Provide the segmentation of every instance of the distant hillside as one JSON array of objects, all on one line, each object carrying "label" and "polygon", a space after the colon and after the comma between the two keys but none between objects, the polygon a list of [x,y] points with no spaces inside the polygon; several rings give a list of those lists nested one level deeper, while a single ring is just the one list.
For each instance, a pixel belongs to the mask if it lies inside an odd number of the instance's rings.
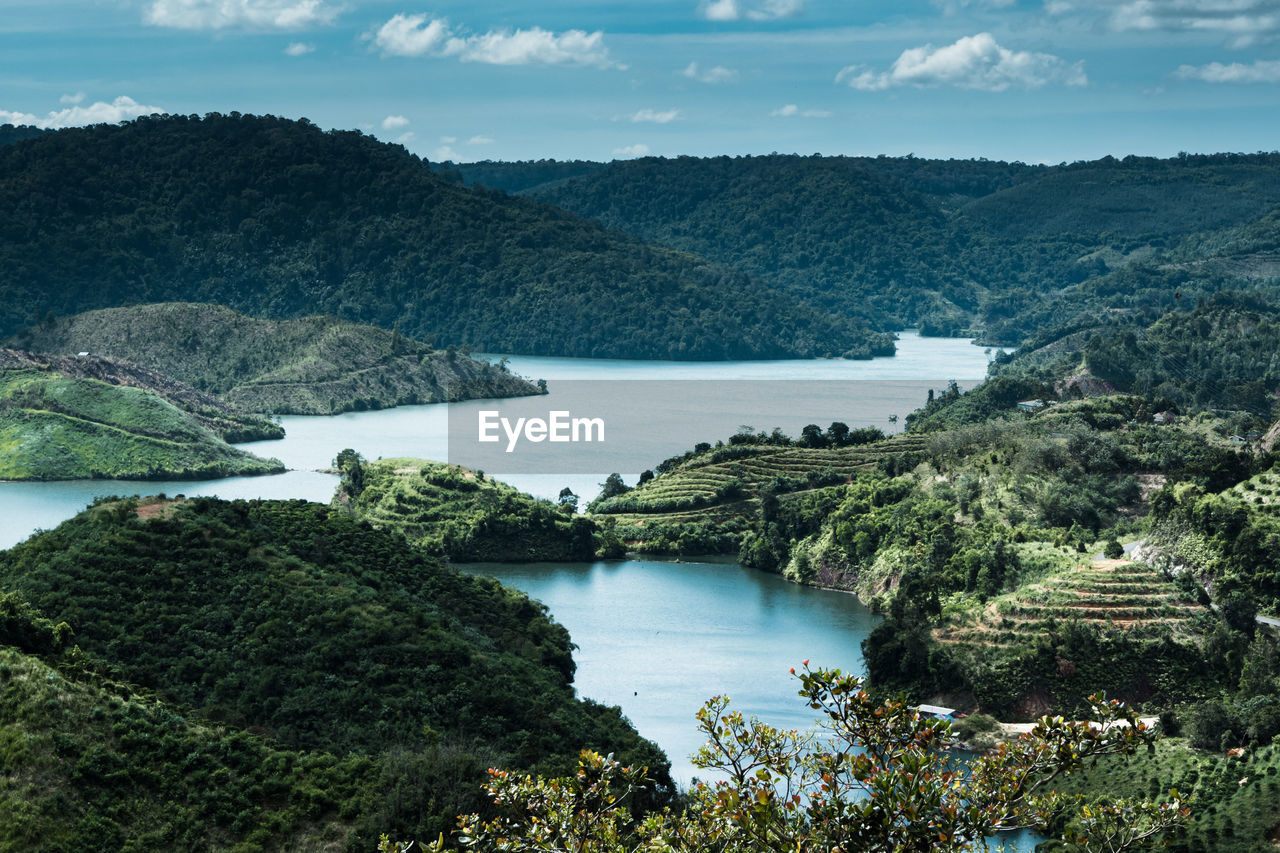
[{"label": "distant hillside", "polygon": [[36,138],[50,132],[30,125],[23,125],[17,126],[10,124],[0,124],[0,146],[7,145],[27,139]]},{"label": "distant hillside", "polygon": [[605,546],[601,531],[587,518],[563,512],[549,501],[536,499],[480,472],[428,460],[400,458],[358,462],[359,473],[346,469],[335,504],[377,527],[399,532],[410,542],[430,553],[458,562],[592,561]]},{"label": "distant hillside", "polygon": [[1003,235],[1025,238],[1068,235],[1111,235],[1122,238],[1146,238],[1161,244],[1185,234],[1214,230],[1258,219],[1280,204],[1280,154],[1220,155],[1163,159],[1130,157],[1077,163],[1047,170],[1036,178],[976,199],[963,209],[963,216]]},{"label": "distant hillside", "polygon": [[955,237],[939,205],[851,158],[776,156],[738,158],[649,158],[615,162],[603,171],[530,189],[529,194],[648,240],[735,265],[825,309],[869,319],[876,328],[891,329],[930,320],[965,327],[984,290],[970,270],[952,256]]},{"label": "distant hillside", "polygon": [[[0,480],[127,479],[200,479],[284,471],[278,459],[265,460],[230,446],[198,418],[148,390],[65,374],[37,363],[0,369]],[[0,349],[0,363],[19,364],[37,360]]]},{"label": "distant hillside", "polygon": [[1121,289],[1129,273],[1161,280],[1139,289],[1177,285],[1165,269],[1170,261],[1182,264],[1182,278],[1215,276],[1222,281],[1202,283],[1203,292],[1280,280],[1280,253],[1266,223],[1280,207],[1280,154],[1218,154],[1159,159],[1131,157],[1046,166],[976,160],[799,156],[646,158],[607,164],[536,162],[453,165],[464,181],[486,184],[546,200],[642,238],[738,266],[814,304],[867,320],[878,329],[914,324],[935,335],[976,329],[989,343],[1014,346],[1063,324],[1063,312],[1096,317],[1098,304],[1078,305],[1075,292],[1110,274]]},{"label": "distant hillside", "polygon": [[317,316],[288,320],[258,320],[220,306],[186,303],[164,303],[126,308],[97,310],[40,324],[11,338],[16,344],[39,352],[105,354],[163,372],[230,402],[242,410],[280,414],[328,415],[346,411],[485,397],[521,396],[539,393],[535,385],[495,367],[452,352],[441,351],[393,331]]},{"label": "distant hillside", "polygon": [[[225,822],[217,848],[266,843],[287,833],[338,834],[336,849],[373,850],[379,833],[430,838],[453,829],[457,813],[491,809],[480,788],[488,766],[571,773],[579,750],[588,747],[648,767],[665,792],[672,793],[665,756],[626,722],[619,710],[574,697],[570,638],[539,603],[495,581],[461,575],[409,546],[401,536],[373,529],[329,508],[300,501],[229,502],[200,498],[183,501],[106,501],[0,555],[0,592],[16,592],[51,623],[67,622],[82,663],[102,662],[118,680],[136,684],[210,729],[196,733],[175,713],[156,719],[146,710],[110,699],[82,721],[83,689],[27,692],[41,703],[4,722],[6,767],[13,756],[41,756],[41,765],[20,761],[25,773],[73,789],[60,800],[45,788],[30,795],[63,818],[58,837],[98,828],[106,839],[141,829],[134,780],[155,791],[156,828],[180,835],[148,839],[138,849],[200,849],[201,833],[211,831],[209,811]],[[98,718],[111,722],[110,736],[92,743],[84,736]],[[255,834],[263,802],[280,815]],[[101,796],[108,785],[125,786],[117,799]],[[61,763],[47,766],[50,739]],[[54,686],[42,668],[21,664]],[[172,818],[192,810],[190,826]]]},{"label": "distant hillside", "polygon": [[145,117],[126,124],[68,129],[0,149],[0,334],[14,332],[51,314],[62,316],[93,309],[181,299],[222,304],[255,316],[292,317],[325,312],[347,320],[398,329],[405,336],[486,351],[575,356],[706,359],[890,353],[891,340],[775,292],[736,269],[671,249],[654,247],[551,206],[461,185],[436,175],[403,147],[385,144],[356,132],[323,132],[308,122],[234,114],[197,119],[184,116]]}]

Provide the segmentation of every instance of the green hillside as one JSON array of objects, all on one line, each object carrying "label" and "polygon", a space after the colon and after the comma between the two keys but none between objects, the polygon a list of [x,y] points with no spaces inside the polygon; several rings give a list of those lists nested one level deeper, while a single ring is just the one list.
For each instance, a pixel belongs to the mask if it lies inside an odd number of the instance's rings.
[{"label": "green hillside", "polygon": [[401,146],[384,144],[358,132],[324,132],[308,122],[237,115],[145,117],[129,123],[62,130],[0,148],[0,334],[13,333],[46,317],[130,304],[183,300],[222,304],[251,315],[284,318],[323,313],[399,331],[407,337],[487,351],[575,356],[698,359],[787,357],[884,351],[890,342],[847,319],[834,317],[772,291],[737,270],[671,249],[654,247],[551,206],[465,186],[437,175]]},{"label": "green hillside", "polygon": [[265,460],[234,448],[190,414],[151,392],[31,367],[0,370],[0,479],[14,480],[119,479],[199,479],[280,472],[284,468],[277,459]]},{"label": "green hillside", "polygon": [[0,595],[0,827],[0,850],[15,852],[50,849],[223,850],[343,849],[354,837],[360,810],[369,808],[375,796],[378,769],[369,758],[287,750],[242,730],[216,725],[102,673],[102,666],[78,651],[67,651],[68,634],[37,614],[17,595]]},{"label": "green hillside", "polygon": [[169,376],[133,363],[93,354],[69,356],[39,354],[0,347],[0,371],[34,370],[70,378],[94,380],[111,385],[135,388],[157,395],[175,406],[229,442],[240,442],[278,439],[284,437],[284,429],[274,420],[238,408],[217,397],[200,391]]},{"label": "green hillside", "polygon": [[[135,683],[174,709],[159,729],[151,713],[108,700],[88,724],[111,724],[113,736],[92,747],[78,710],[99,699],[65,696],[65,716],[47,701],[3,721],[5,751],[52,742],[72,762],[45,768],[44,806],[64,815],[72,805],[51,796],[61,784],[76,787],[79,749],[111,786],[139,776],[151,786],[120,803],[86,803],[86,817],[118,832],[134,803],[157,789],[176,803],[153,803],[158,813],[181,815],[189,798],[243,813],[230,828],[239,843],[262,823],[278,838],[290,831],[348,836],[346,849],[370,850],[379,832],[431,838],[451,828],[458,813],[490,807],[479,791],[486,766],[568,773],[582,747],[650,766],[661,791],[671,792],[664,755],[637,735],[617,709],[574,698],[570,637],[539,604],[495,581],[458,574],[411,547],[399,535],[378,531],[325,506],[300,502],[199,500],[106,501],[0,555],[0,590],[15,591],[51,623],[67,622],[84,659],[101,662],[117,680]],[[227,739],[231,773],[196,751],[159,772],[163,757],[205,739]],[[263,798],[285,815],[256,815],[255,798]],[[264,759],[264,768],[239,769],[247,757]],[[169,831],[200,833],[201,823]],[[96,785],[75,796],[90,799],[101,785]],[[13,680],[13,663],[0,679]]]},{"label": "green hillside", "polygon": [[26,328],[12,339],[16,345],[39,352],[72,353],[83,351],[119,358],[167,374],[248,411],[313,415],[481,397],[519,396],[539,393],[535,384],[451,351],[442,351],[389,330],[318,316],[289,320],[254,319],[221,306],[186,303],[165,303],[87,312]]},{"label": "green hillside", "polygon": [[415,546],[455,562],[544,561],[590,561],[607,546],[595,524],[585,518],[568,514],[548,501],[535,499],[504,483],[463,467],[419,459],[383,459],[373,462],[340,458],[344,476],[334,504],[377,527],[397,531]]},{"label": "green hillside", "polygon": [[985,290],[971,269],[950,256],[966,238],[954,233],[939,205],[896,182],[885,179],[859,161],[846,158],[769,156],[738,158],[647,158],[616,162],[600,172],[527,190],[530,196],[556,204],[644,239],[735,265],[821,307],[869,319],[876,328],[889,329],[952,317],[969,317]]},{"label": "green hillside", "polygon": [[546,200],[642,238],[738,266],[814,304],[866,319],[879,329],[915,324],[930,333],[949,334],[971,328],[992,344],[1015,346],[1062,325],[1065,319],[1096,320],[1100,311],[1173,307],[1176,290],[1192,297],[1280,280],[1273,219],[1280,204],[1280,159],[1274,154],[1216,154],[1162,159],[1131,157],[1045,166],[975,160],[801,156],[644,158],[606,164],[537,162],[452,165],[464,179]]}]

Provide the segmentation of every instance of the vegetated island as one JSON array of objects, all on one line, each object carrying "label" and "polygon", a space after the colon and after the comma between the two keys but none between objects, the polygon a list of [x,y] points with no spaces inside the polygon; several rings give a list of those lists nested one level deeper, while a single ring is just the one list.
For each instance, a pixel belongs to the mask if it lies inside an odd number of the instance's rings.
[{"label": "vegetated island", "polygon": [[0,757],[21,774],[0,789],[4,841],[22,848],[277,849],[373,850],[380,834],[427,839],[452,830],[460,813],[495,814],[481,787],[490,766],[571,775],[580,749],[589,748],[647,768],[656,785],[638,807],[661,807],[673,794],[666,757],[638,735],[617,709],[574,697],[570,637],[539,605],[519,591],[451,570],[392,532],[376,530],[329,507],[298,501],[102,499],[81,514],[0,554]]},{"label": "vegetated island", "polygon": [[543,393],[535,383],[511,374],[504,368],[473,359],[451,347],[444,351],[391,330],[320,316],[281,320],[253,318],[219,305],[176,302],[97,310],[62,318],[50,318],[11,337],[13,344],[41,352],[72,354],[85,351],[125,360],[165,374],[222,399],[241,410],[277,414],[320,415],[477,398],[524,396]]},{"label": "vegetated island", "polygon": [[601,557],[621,557],[625,551],[608,523],[602,526],[567,507],[532,497],[479,471],[429,460],[402,458],[367,461],[349,449],[338,456],[337,465],[342,476],[333,504],[377,527],[395,531],[426,552],[458,563],[489,562],[589,561]]},{"label": "vegetated island", "polygon": [[282,437],[283,431],[276,423],[241,411],[221,401],[148,370],[106,358],[43,356],[0,348],[0,480],[131,479],[200,479],[281,472],[285,468],[277,459],[264,459],[230,446],[227,441]]}]

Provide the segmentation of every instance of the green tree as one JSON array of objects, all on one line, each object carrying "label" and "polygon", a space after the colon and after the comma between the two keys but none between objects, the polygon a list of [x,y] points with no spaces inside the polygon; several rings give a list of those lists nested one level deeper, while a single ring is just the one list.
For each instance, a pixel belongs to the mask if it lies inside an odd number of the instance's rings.
[{"label": "green tree", "polygon": [[[697,716],[708,742],[693,759],[698,767],[716,771],[725,778],[712,784],[699,783],[690,791],[684,808],[637,817],[627,805],[645,787],[645,768],[630,768],[592,752],[582,752],[575,777],[550,780],[493,769],[488,788],[502,814],[488,822],[475,815],[461,819],[459,838],[465,848],[490,851],[670,851],[752,851],[965,851],[979,849],[987,838],[1024,826],[1043,830],[1075,805],[1054,792],[1054,780],[1105,755],[1133,753],[1138,747],[1152,746],[1158,736],[1121,704],[1093,701],[1096,725],[1044,717],[1033,731],[965,764],[954,762],[943,749],[949,738],[950,722],[926,717],[901,702],[879,702],[864,690],[862,680],[837,671],[805,668],[798,676],[803,700],[822,715],[820,730],[810,733],[780,730],[731,710],[727,697],[710,699]],[[1122,851],[1157,837],[1181,823],[1188,814],[1175,792],[1166,803],[1114,801],[1085,807],[1061,835],[1073,851]]]}]

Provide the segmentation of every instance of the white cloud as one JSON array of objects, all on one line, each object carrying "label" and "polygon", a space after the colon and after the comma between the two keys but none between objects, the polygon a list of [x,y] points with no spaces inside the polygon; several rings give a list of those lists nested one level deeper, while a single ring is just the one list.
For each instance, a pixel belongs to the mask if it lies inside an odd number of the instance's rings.
[{"label": "white cloud", "polygon": [[714,84],[737,82],[739,75],[736,70],[717,65],[707,69],[700,69],[697,62],[691,62],[681,73],[686,77],[705,83]]},{"label": "white cloud", "polygon": [[60,103],[65,104],[79,104],[85,99],[86,95],[84,92],[77,92],[73,94],[64,94],[59,99]]},{"label": "white cloud", "polygon": [[76,106],[50,112],[43,118],[30,113],[0,110],[0,123],[9,123],[17,125],[32,125],[43,128],[62,128],[102,123],[116,123],[147,115],[165,113],[164,108],[142,105],[127,96],[119,96],[112,103],[96,102],[87,107]]},{"label": "white cloud", "polygon": [[942,9],[949,14],[955,14],[963,10],[974,7],[979,8],[1006,8],[1016,5],[1017,0],[930,0],[934,5]]},{"label": "white cloud", "polygon": [[1036,88],[1052,83],[1078,86],[1087,84],[1082,62],[1070,63],[1054,55],[1024,51],[1016,52],[1000,46],[989,32],[960,38],[955,44],[939,48],[929,45],[905,50],[887,72],[877,72],[865,66],[848,66],[838,73],[836,81],[861,90],[876,91],[904,85],[927,86],[949,85],[962,88],[1001,92],[1011,87]]},{"label": "white cloud", "polygon": [[710,21],[732,21],[744,18],[761,21],[771,20],[798,15],[803,10],[804,0],[757,0],[753,3],[744,4],[738,0],[702,0],[698,11],[701,16]]},{"label": "white cloud", "polygon": [[625,118],[631,122],[636,123],[647,122],[661,124],[669,123],[680,117],[680,109],[672,109],[659,112],[648,108],[637,111]]},{"label": "white cloud", "polygon": [[472,35],[456,35],[446,19],[428,19],[426,15],[396,14],[384,24],[370,37],[384,55],[411,56],[457,56],[460,61],[504,65],[575,65],[625,68],[610,58],[601,31],[590,33],[580,30],[568,30],[559,34],[539,28],[494,31]]},{"label": "white cloud", "polygon": [[1226,64],[1215,62],[1202,66],[1183,65],[1175,72],[1175,76],[1184,79],[1195,79],[1213,83],[1280,83],[1280,61],[1269,61],[1262,60],[1249,64],[1236,63]]},{"label": "white cloud", "polygon": [[458,141],[456,136],[442,136],[440,138],[440,142],[445,145],[450,145],[454,144]]},{"label": "white cloud", "polygon": [[427,16],[422,14],[409,16],[402,14],[396,14],[379,28],[373,37],[374,43],[384,55],[409,56],[420,56],[434,51],[443,45],[449,34],[449,27],[446,20],[440,19],[427,20]]},{"label": "white cloud", "polygon": [[406,132],[396,137],[394,141],[400,144],[405,144],[414,139],[416,134],[413,132]]},{"label": "white cloud", "polygon": [[603,68],[621,67],[611,59],[603,42],[603,31],[589,33],[579,30],[569,30],[559,34],[535,27],[528,30],[492,31],[481,35],[451,39],[446,48],[446,53],[458,55],[461,60],[503,65],[522,65],[535,64],[558,65],[562,64],[591,66]]},{"label": "white cloud", "polygon": [[616,158],[631,158],[647,156],[650,152],[649,147],[642,143],[638,143],[626,147],[618,148],[613,150],[612,155]]},{"label": "white cloud", "polygon": [[315,45],[301,42],[292,42],[283,50],[286,55],[295,57],[314,52],[316,50]]},{"label": "white cloud", "polygon": [[1280,32],[1280,0],[1122,0],[1046,0],[1046,10],[1053,15],[1084,15],[1114,30],[1177,32],[1205,32],[1222,34],[1234,46],[1241,47],[1276,37]]},{"label": "white cloud", "polygon": [[152,0],[144,15],[144,22],[151,25],[193,30],[234,28],[295,30],[330,22],[337,16],[338,8],[328,5],[322,0]]},{"label": "white cloud", "polygon": [[811,118],[826,118],[831,117],[833,113],[826,110],[808,109],[802,110],[795,104],[787,104],[780,108],[771,111],[770,116],[777,117],[791,117],[795,116]]},{"label": "white cloud", "polygon": [[481,135],[477,135],[470,138],[466,143],[470,145],[485,145],[492,144],[496,141],[493,138]]},{"label": "white cloud", "polygon": [[411,122],[405,116],[399,115],[388,115],[382,120],[381,125],[384,130],[391,130],[405,127]]}]

